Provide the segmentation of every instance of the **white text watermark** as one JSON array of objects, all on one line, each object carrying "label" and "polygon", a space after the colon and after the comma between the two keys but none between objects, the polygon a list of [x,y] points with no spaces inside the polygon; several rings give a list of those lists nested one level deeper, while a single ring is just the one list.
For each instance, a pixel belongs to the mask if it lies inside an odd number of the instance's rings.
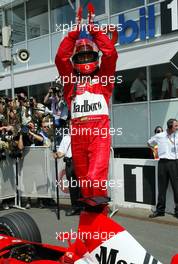
[{"label": "white text watermark", "polygon": [[72,230],[72,229],[68,232],[56,232],[56,238],[57,240],[61,240],[63,243],[66,240],[74,240],[79,239],[83,241],[88,240],[98,240],[105,241],[111,238],[117,234],[114,232],[99,232],[95,231],[93,232],[87,231],[89,232],[80,231],[80,230],[77,232]]}]

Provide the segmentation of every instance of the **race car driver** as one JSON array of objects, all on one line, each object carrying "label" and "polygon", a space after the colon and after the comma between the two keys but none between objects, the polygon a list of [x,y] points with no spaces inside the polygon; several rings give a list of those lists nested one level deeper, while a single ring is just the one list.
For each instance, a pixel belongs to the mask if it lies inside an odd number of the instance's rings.
[{"label": "race car driver", "polygon": [[[110,153],[109,113],[108,106],[114,84],[113,77],[114,77],[117,58],[117,52],[112,42],[107,35],[100,30],[95,28],[93,21],[89,21],[88,30],[93,39],[86,38],[79,39],[81,31],[80,24],[63,39],[58,49],[55,60],[58,71],[63,81],[68,76],[68,81],[64,83],[64,97],[71,111],[72,127],[71,135],[72,147],[72,151],[75,171],[82,194],[83,198],[98,197],[107,197],[107,190],[106,186]],[[101,63],[99,68],[99,50],[102,52]],[[75,76],[78,76],[77,81],[73,81]],[[102,77],[108,82],[102,82]]]}]

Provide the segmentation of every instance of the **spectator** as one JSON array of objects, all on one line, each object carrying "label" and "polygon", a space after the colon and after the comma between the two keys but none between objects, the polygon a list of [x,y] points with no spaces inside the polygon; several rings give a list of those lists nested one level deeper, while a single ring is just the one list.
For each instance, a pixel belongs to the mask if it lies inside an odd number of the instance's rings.
[{"label": "spectator", "polygon": [[165,75],[165,77],[162,84],[162,94],[161,99],[167,99],[174,98],[178,97],[178,77],[173,75],[172,74],[171,72],[167,72]]},{"label": "spectator", "polygon": [[51,114],[52,114],[55,127],[57,131],[56,134],[56,141],[57,145],[59,145],[62,139],[62,134],[60,130],[65,127],[67,118],[68,116],[68,110],[67,105],[63,99],[62,86],[58,87],[58,86],[54,87],[50,87],[49,90],[48,94],[45,96],[44,103],[46,104],[50,103]]},{"label": "spectator", "polygon": [[8,124],[14,126],[14,128],[17,132],[19,130],[20,126],[20,121],[19,117],[17,113],[17,109],[16,102],[10,98],[6,98],[6,112],[7,120]]},{"label": "spectator", "polygon": [[49,123],[44,121],[43,121],[41,125],[41,130],[39,134],[40,135],[43,137],[42,146],[50,147],[49,146],[51,145],[51,141],[50,141],[48,132],[49,130]]},{"label": "spectator", "polygon": [[34,116],[35,108],[37,108],[37,102],[35,98],[31,97],[30,98],[28,101],[27,99],[26,110],[27,113],[31,118],[35,123],[34,117],[33,119]]},{"label": "spectator", "polygon": [[23,140],[24,146],[39,146],[43,145],[43,140],[44,140],[42,136],[41,134],[40,136],[40,134],[36,132],[35,124],[32,121],[28,123],[27,126],[23,126],[22,129]]},{"label": "spectator", "polygon": [[32,119],[35,124],[36,129],[39,130],[41,129],[41,123],[43,119],[45,116],[45,106],[43,104],[39,103],[38,102],[35,106],[34,104]]},{"label": "spectator", "polygon": [[55,119],[55,125],[58,126],[59,126],[59,121],[61,112],[59,108],[59,103],[61,99],[61,95],[58,87],[50,87],[48,92],[44,99],[44,104],[47,105],[45,104],[50,104],[50,108]]},{"label": "spectator", "polygon": [[145,78],[145,76],[143,72],[140,72],[138,76],[134,82],[133,83],[131,87],[130,93],[131,95],[131,99],[133,102],[138,101],[145,101],[147,97],[147,84]]},{"label": "spectator", "polygon": [[[0,160],[6,159],[7,152],[11,158],[21,158],[22,154],[23,148],[27,146],[45,146],[49,147],[51,145],[51,141],[54,137],[54,133],[52,125],[53,123],[52,116],[50,115],[46,116],[46,110],[44,105],[40,103],[37,103],[36,99],[32,97],[28,100],[24,93],[19,93],[14,100],[9,97],[0,97]],[[65,103],[59,91],[60,89],[56,88],[57,92],[59,96],[57,100],[57,107],[60,113],[60,120],[64,121],[62,125],[64,126],[68,111]],[[8,201],[6,199],[3,203],[3,209],[9,209]],[[26,208],[31,208],[31,203],[30,198],[28,198],[26,204]],[[43,204],[43,200],[39,198],[40,206],[44,207]],[[54,90],[51,96],[57,97],[56,93]],[[52,204],[51,199],[50,200],[50,204]]]},{"label": "spectator", "polygon": [[28,112],[28,107],[27,100],[24,94],[22,93],[21,93],[17,95],[18,103],[19,103],[19,107],[17,109],[17,113],[19,116],[20,121],[22,124],[23,125],[27,125],[27,123],[28,123],[32,120],[31,116]]},{"label": "spectator", "polygon": [[33,109],[33,108],[37,108],[38,103],[37,102],[35,98],[34,97],[30,97],[29,102],[29,107]]},{"label": "spectator", "polygon": [[166,194],[168,186],[169,180],[170,180],[174,195],[175,209],[175,217],[178,218],[178,134],[176,133],[178,129],[178,124],[176,119],[169,119],[167,122],[167,131],[155,134],[148,142],[148,146],[151,147],[158,145],[158,154],[159,158],[158,165],[158,202],[156,207],[156,211],[149,215],[150,218],[153,218],[166,215],[165,214],[166,198]]}]

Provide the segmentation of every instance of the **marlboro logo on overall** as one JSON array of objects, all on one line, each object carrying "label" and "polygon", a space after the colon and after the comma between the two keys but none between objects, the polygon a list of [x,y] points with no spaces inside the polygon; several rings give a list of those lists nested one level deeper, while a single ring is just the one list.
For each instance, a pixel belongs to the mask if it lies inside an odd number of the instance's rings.
[{"label": "marlboro logo on overall", "polygon": [[77,112],[93,112],[101,109],[102,107],[101,103],[100,102],[94,103],[89,104],[88,101],[89,100],[84,100],[84,104],[82,105],[76,104],[74,101],[74,107],[73,111],[74,113]]},{"label": "marlboro logo on overall", "polygon": [[72,118],[83,117],[81,116],[98,115],[108,115],[108,107],[105,99],[103,95],[101,94],[95,94],[87,91],[82,94],[78,95],[75,98],[72,102],[71,112],[72,114]]}]

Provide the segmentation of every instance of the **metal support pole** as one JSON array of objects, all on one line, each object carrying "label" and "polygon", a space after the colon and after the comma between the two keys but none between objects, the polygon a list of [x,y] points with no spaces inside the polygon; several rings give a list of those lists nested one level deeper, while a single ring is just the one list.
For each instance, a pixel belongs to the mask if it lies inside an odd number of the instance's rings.
[{"label": "metal support pole", "polygon": [[[10,66],[11,80],[11,88],[12,96],[11,94],[13,100],[15,98],[14,91],[14,76],[13,61],[13,56],[12,58],[11,65]],[[11,51],[11,55],[12,57],[12,53]]]},{"label": "metal support pole", "polygon": [[[56,157],[55,160],[55,168],[56,184],[56,190],[57,206],[57,219],[60,220],[60,208],[59,197],[59,193],[58,178],[58,161]],[[56,129],[55,122],[55,118],[53,115],[53,133],[54,147],[53,152],[57,152],[56,143]]]},{"label": "metal support pole", "polygon": [[21,207],[21,201],[19,191],[19,160],[17,157],[15,160],[15,180],[16,190],[15,205],[13,207],[18,209],[25,210],[25,208]]}]

